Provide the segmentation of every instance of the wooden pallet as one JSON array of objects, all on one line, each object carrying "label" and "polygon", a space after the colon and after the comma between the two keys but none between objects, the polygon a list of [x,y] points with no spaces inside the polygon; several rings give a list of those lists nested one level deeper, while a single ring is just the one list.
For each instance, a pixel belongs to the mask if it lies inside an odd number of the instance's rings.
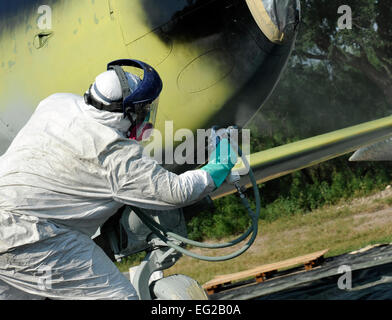
[{"label": "wooden pallet", "polygon": [[321,264],[324,260],[324,256],[328,251],[328,249],[324,250],[298,257],[275,263],[265,265],[253,268],[252,269],[235,273],[226,275],[221,275],[217,276],[213,279],[203,285],[203,287],[209,295],[220,291],[222,287],[237,281],[247,278],[254,278],[259,283],[265,281],[270,278],[279,270],[300,265],[304,265],[306,271],[310,270],[315,267]]}]

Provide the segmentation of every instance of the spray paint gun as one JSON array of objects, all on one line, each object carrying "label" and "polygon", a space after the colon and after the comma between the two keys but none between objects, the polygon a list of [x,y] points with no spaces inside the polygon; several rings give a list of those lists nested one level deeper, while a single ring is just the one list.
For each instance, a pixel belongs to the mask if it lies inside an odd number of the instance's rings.
[{"label": "spray paint gun", "polygon": [[[235,127],[231,127],[217,131],[217,127],[212,127],[207,147],[211,153],[215,150],[223,137],[222,133],[227,135],[231,146],[237,153],[244,163],[245,167],[249,169],[248,174],[254,192],[255,210],[252,209],[244,191],[239,184],[239,175],[233,173],[226,178],[228,182],[234,184],[239,193],[242,202],[252,222],[251,225],[245,233],[238,238],[225,243],[214,244],[190,240],[163,227],[153,219],[144,213],[138,208],[133,208],[134,212],[142,222],[150,228],[153,233],[169,247],[181,253],[200,260],[209,261],[225,261],[236,258],[248,250],[255,240],[258,232],[258,225],[261,208],[261,201],[257,184],[252,168],[250,167],[245,155],[237,144],[234,135],[234,140],[232,135],[239,132]],[[237,245],[247,239],[250,235],[251,237],[243,247],[233,253],[222,256],[207,256],[201,255],[189,250],[185,249],[183,245],[178,245],[178,242],[196,247],[207,249],[216,249],[232,247]]]},{"label": "spray paint gun", "polygon": [[[238,142],[238,128],[234,126],[231,126],[227,128],[218,130],[217,125],[211,128],[210,142],[209,145],[209,152],[215,151],[223,136],[229,140],[230,146],[232,148],[238,153],[239,148],[237,144]],[[239,173],[231,171],[227,177],[226,182],[232,185],[236,186],[237,190],[241,189],[240,188],[239,184],[240,180],[240,176]],[[237,139],[234,138],[235,135]],[[241,157],[241,154],[238,155]]]}]

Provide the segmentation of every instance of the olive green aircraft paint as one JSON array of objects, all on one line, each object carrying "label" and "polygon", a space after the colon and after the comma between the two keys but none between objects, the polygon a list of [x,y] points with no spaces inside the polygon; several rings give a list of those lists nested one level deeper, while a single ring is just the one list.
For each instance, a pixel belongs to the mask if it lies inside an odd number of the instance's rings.
[{"label": "olive green aircraft paint", "polygon": [[[126,55],[126,50],[121,41],[121,34],[116,22],[111,18],[106,1],[70,1],[57,1],[51,4],[52,12],[52,30],[39,30],[37,23],[39,15],[37,11],[38,7],[32,9],[24,16],[20,16],[21,23],[15,23],[16,17],[9,17],[11,27],[7,30],[2,30],[0,41],[0,61],[6,62],[6,67],[0,69],[0,77],[1,119],[3,123],[8,125],[13,137],[31,114],[41,100],[54,93],[63,92],[82,94],[93,80],[95,76],[104,70],[105,66],[104,62],[118,56]],[[39,48],[39,35],[50,33],[43,46]],[[7,64],[7,61],[13,61],[13,65]]]},{"label": "olive green aircraft paint", "polygon": [[[19,0],[15,2],[0,3],[0,134],[0,152],[4,152],[11,140],[28,119],[39,102],[51,94],[59,92],[69,92],[83,95],[98,74],[104,71],[108,62],[120,58],[130,58],[143,60],[153,65],[161,75],[164,82],[156,126],[163,133],[165,120],[174,121],[174,130],[186,128],[194,132],[213,124],[223,125],[244,123],[257,111],[273,89],[286,63],[293,44],[278,46],[268,41],[254,20],[245,2],[240,0],[199,0],[190,2],[186,0],[166,0],[164,7],[159,0],[103,0],[99,1],[55,0],[46,1],[52,12],[52,28],[48,30],[39,30],[38,0]],[[7,6],[13,8],[12,14],[7,15]],[[200,23],[195,29],[193,21]]]},{"label": "olive green aircraft paint", "polygon": [[[38,15],[36,11],[29,12],[26,22],[16,25],[10,32],[4,31],[1,36],[1,48],[0,89],[2,120],[8,127],[11,136],[15,135],[40,101],[51,94],[58,92],[70,92],[82,95],[97,74],[105,70],[106,63],[115,59],[126,57],[144,60],[156,67],[164,82],[164,89],[160,101],[160,107],[157,120],[157,129],[163,130],[164,121],[169,120],[174,121],[174,130],[185,128],[193,130],[204,127],[205,123],[237,92],[227,74],[231,71],[229,66],[220,63],[226,54],[220,50],[200,45],[183,44],[174,40],[167,43],[163,41],[146,24],[146,17],[139,1],[114,0],[108,1],[83,1],[70,0],[54,2],[51,6],[53,30],[39,30],[37,24]],[[21,115],[22,121],[15,121],[16,113]]]},{"label": "olive green aircraft paint", "polygon": [[[0,43],[1,60],[0,77],[1,116],[3,122],[9,124],[10,136],[14,136],[23,124],[14,121],[18,113],[23,113],[22,117],[25,122],[40,101],[51,94],[58,92],[68,92],[82,95],[98,74],[105,71],[106,63],[112,60],[125,57],[143,60],[155,66],[163,78],[165,88],[160,99],[160,107],[157,122],[157,128],[162,129],[165,120],[173,120],[175,129],[188,128],[192,130],[203,128],[203,124],[212,116],[235,91],[231,86],[229,78],[224,79],[225,71],[215,62],[220,53],[212,52],[192,64],[202,53],[197,46],[187,46],[180,43],[165,44],[146,26],[144,13],[140,6],[140,1],[110,1],[110,7],[106,1],[86,1],[66,0],[52,4],[53,30],[39,30],[36,22],[38,14],[31,12],[27,25],[23,24],[17,25],[12,32],[2,32]],[[37,49],[41,34],[49,35],[42,48]],[[213,90],[198,93],[193,91],[202,91],[202,86],[214,86]],[[197,86],[195,78],[206,84]],[[183,82],[178,89],[178,75]]]},{"label": "olive green aircraft paint", "polygon": [[[164,87],[161,97],[156,126],[164,134],[164,121],[174,121],[174,131],[182,128],[186,128],[194,131],[199,128],[204,128],[204,125],[213,114],[222,107],[223,103],[231,96],[234,89],[229,78],[225,78],[224,70],[222,71],[219,61],[213,53],[205,52],[203,46],[189,45],[171,39],[166,42],[162,41],[156,31],[150,29],[146,22],[147,17],[139,1],[118,0],[113,2],[113,7],[118,14],[118,18],[122,33],[123,42],[126,46],[127,56],[144,61],[154,66],[160,74],[164,83]],[[205,55],[205,59],[200,59],[200,55]],[[213,90],[203,90],[213,86]],[[132,11],[132,18],[128,15]]]}]

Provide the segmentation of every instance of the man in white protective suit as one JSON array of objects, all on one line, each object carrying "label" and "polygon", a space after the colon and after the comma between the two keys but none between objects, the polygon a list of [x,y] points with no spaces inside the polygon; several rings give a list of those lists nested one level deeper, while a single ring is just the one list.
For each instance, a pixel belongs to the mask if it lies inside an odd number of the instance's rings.
[{"label": "man in white protective suit", "polygon": [[[154,160],[143,155],[143,149],[139,142],[146,130],[152,128],[157,107],[157,101],[162,88],[162,82],[157,72],[147,64],[134,60],[118,60],[109,64],[107,71],[98,76],[84,97],[72,94],[55,94],[42,101],[28,122],[16,137],[7,151],[0,159],[0,299],[138,299],[137,293],[129,281],[105,254],[91,239],[98,229],[124,204],[147,209],[166,210],[186,206],[203,198],[220,186],[234,165],[234,160],[222,165],[216,158],[200,170],[189,171],[179,175],[167,171]],[[143,69],[144,73],[143,79],[122,70],[123,65]]]}]

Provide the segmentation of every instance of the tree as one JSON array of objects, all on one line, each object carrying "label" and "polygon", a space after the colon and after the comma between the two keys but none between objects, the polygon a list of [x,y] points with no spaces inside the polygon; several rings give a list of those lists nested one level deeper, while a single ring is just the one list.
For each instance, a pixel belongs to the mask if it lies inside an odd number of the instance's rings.
[{"label": "tree", "polygon": [[337,24],[339,17],[338,9],[342,6],[342,0],[302,0],[303,20],[301,30],[301,37],[296,50],[296,55],[303,59],[311,59],[327,61],[333,69],[340,69],[344,66],[349,66],[359,71],[380,88],[390,104],[392,104],[392,26],[390,22],[392,18],[392,7],[387,0],[347,0],[343,3],[351,8],[353,25],[351,29],[339,29]]},{"label": "tree", "polygon": [[302,5],[302,21],[295,49],[287,67],[274,93],[255,118],[251,125],[253,141],[252,150],[256,151],[336,130],[380,118],[391,114],[392,98],[392,78],[389,73],[392,68],[392,27],[387,23],[392,16],[392,10],[383,2],[366,0],[344,1],[350,6],[352,14],[352,29],[343,30],[338,28],[338,20],[344,16],[338,12],[343,2],[334,0],[303,0]]}]

